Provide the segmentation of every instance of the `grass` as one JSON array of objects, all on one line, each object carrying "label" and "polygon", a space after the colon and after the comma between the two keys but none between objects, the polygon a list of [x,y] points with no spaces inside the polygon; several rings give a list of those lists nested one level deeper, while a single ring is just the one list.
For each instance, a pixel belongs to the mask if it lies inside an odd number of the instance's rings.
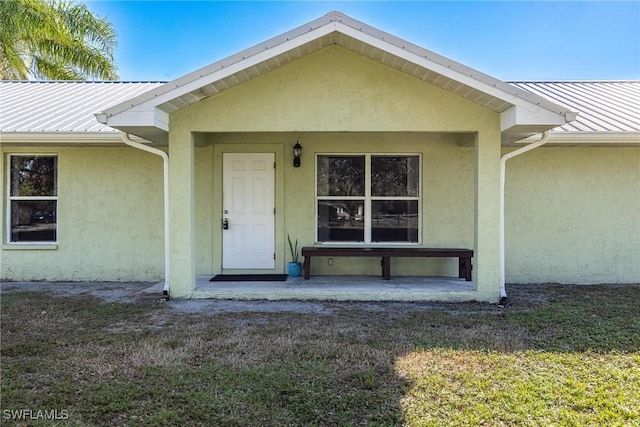
[{"label": "grass", "polygon": [[327,314],[273,313],[180,314],[165,303],[145,300],[134,304],[114,304],[87,297],[59,297],[39,292],[6,292],[2,294],[1,403],[2,425],[51,425],[46,419],[13,420],[8,414],[13,410],[47,410],[67,411],[68,416],[56,425],[100,425],[325,426],[560,425],[640,425],[640,286],[540,286],[510,287],[512,304],[503,309],[484,304],[380,304],[326,303]]}]

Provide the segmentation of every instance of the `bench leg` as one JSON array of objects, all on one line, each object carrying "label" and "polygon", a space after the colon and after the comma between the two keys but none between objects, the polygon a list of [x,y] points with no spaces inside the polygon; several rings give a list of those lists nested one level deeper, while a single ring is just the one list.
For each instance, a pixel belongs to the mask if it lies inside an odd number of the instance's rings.
[{"label": "bench leg", "polygon": [[465,278],[466,281],[471,281],[472,279],[472,267],[471,258],[459,258],[459,278]]},{"label": "bench leg", "polygon": [[385,280],[390,280],[390,259],[389,255],[384,257],[383,256],[381,261],[382,267],[382,275]]},{"label": "bench leg", "polygon": [[310,279],[311,261],[311,256],[305,256],[304,262],[303,264],[304,274],[304,278],[305,280],[309,280]]}]

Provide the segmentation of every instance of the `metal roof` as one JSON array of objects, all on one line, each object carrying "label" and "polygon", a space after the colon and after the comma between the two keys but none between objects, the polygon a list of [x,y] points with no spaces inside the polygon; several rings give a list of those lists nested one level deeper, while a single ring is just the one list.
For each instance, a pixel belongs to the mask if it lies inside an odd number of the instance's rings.
[{"label": "metal roof", "polygon": [[110,106],[132,98],[160,86],[163,82],[97,82],[75,81],[0,81],[0,132],[5,133],[39,132],[46,133],[68,132],[73,133],[112,133],[116,130],[97,121],[94,114]]},{"label": "metal roof", "polygon": [[640,132],[640,81],[551,81],[539,82],[511,82],[512,85],[542,96],[554,102],[565,105],[579,114],[576,120],[556,128],[553,132]]},{"label": "metal roof", "polygon": [[[0,81],[0,142],[13,134],[103,134],[116,134],[116,130],[98,122],[93,114],[115,103],[124,101],[161,86],[164,82],[79,82],[57,81]],[[511,82],[513,86],[532,92],[580,113],[575,121],[556,128],[551,132],[555,139],[564,136],[573,138],[584,134],[630,135],[627,140],[640,143],[640,81],[537,81],[533,82]]]}]

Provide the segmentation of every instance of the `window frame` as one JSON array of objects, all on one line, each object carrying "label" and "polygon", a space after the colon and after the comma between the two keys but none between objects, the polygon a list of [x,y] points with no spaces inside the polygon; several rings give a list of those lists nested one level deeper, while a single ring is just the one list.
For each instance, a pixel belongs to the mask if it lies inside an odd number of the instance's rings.
[{"label": "window frame", "polygon": [[[417,246],[422,245],[422,230],[423,170],[422,153],[414,152],[366,152],[324,152],[315,154],[314,175],[314,237],[315,245],[332,246]],[[364,200],[364,241],[318,241],[318,202],[322,200]],[[372,232],[372,202],[378,200],[400,200],[417,201],[418,220],[417,241],[413,242],[390,241],[372,242],[371,238]],[[365,181],[364,185],[365,191],[364,196],[318,196],[318,159],[322,156],[363,156],[365,161]],[[371,185],[371,157],[418,157],[419,172],[418,177],[418,196],[372,196]]]},{"label": "window frame", "polygon": [[[12,246],[57,246],[59,238],[58,235],[59,226],[58,219],[58,201],[59,197],[58,186],[59,155],[56,153],[9,153],[5,159],[7,163],[6,172],[6,207],[5,211],[6,225],[6,238],[4,244]],[[55,201],[55,240],[33,241],[16,241],[12,240],[12,206],[14,201]],[[55,196],[11,196],[12,180],[12,159],[17,157],[52,157],[56,159],[55,176]]]}]

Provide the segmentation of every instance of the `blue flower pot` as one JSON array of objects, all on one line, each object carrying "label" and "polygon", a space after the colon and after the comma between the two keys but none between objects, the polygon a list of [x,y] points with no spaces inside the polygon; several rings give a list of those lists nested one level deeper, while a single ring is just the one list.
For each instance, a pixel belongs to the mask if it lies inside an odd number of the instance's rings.
[{"label": "blue flower pot", "polygon": [[301,268],[301,263],[290,262],[289,261],[287,265],[288,267],[288,275],[291,277],[299,277],[301,273],[302,267]]}]

